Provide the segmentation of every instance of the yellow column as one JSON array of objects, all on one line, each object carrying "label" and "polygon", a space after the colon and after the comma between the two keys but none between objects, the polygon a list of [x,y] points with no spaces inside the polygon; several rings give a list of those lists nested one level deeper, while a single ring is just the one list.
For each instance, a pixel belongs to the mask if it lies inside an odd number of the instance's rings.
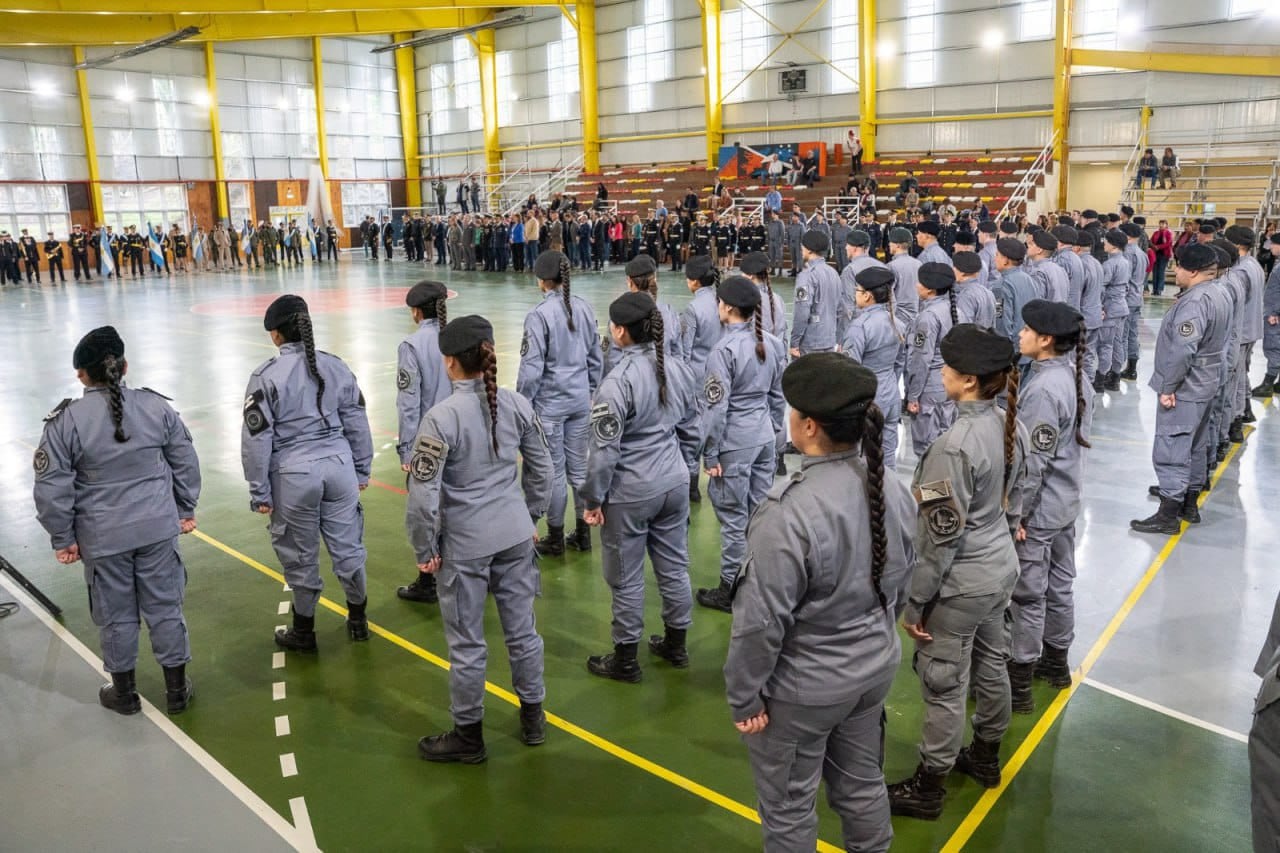
[{"label": "yellow column", "polygon": [[323,76],[322,51],[321,39],[313,36],[312,40],[313,60],[313,81],[316,117],[316,125],[319,163],[323,177],[328,181],[329,175],[329,163],[328,159]]},{"label": "yellow column", "polygon": [[[204,48],[207,84],[209,99],[209,113],[215,176],[216,218],[222,219],[229,216],[229,210],[227,180],[223,156],[218,105],[216,67],[214,48],[214,42],[204,42]],[[205,223],[206,228],[211,223]]]},{"label": "yellow column", "polygon": [[870,161],[875,159],[877,150],[876,137],[877,130],[876,111],[876,83],[877,59],[876,53],[877,17],[877,0],[859,0],[858,22],[859,26],[859,134],[863,147],[863,160]]},{"label": "yellow column", "polygon": [[716,167],[718,163],[718,152],[724,140],[723,125],[721,54],[721,0],[702,0],[703,49],[705,85],[704,89],[707,155],[708,167]]},{"label": "yellow column", "polygon": [[1068,139],[1070,116],[1070,97],[1071,49],[1073,36],[1074,0],[1057,0],[1055,14],[1055,40],[1053,130],[1057,137],[1053,158],[1058,170],[1058,209],[1065,209],[1067,205],[1068,161],[1069,150]]},{"label": "yellow column", "polygon": [[[395,52],[399,105],[406,180],[406,194],[408,207],[418,207],[422,205],[421,182],[421,163],[419,153],[420,144],[416,92],[414,48],[399,48]],[[414,37],[408,31],[392,35],[394,42],[406,41]]]},{"label": "yellow column", "polygon": [[598,172],[600,167],[600,145],[598,103],[598,78],[596,40],[595,0],[579,0],[575,7],[578,31],[581,123],[583,135],[584,161],[584,171],[591,173]]},{"label": "yellow column", "polygon": [[1153,112],[1152,107],[1144,105],[1141,109],[1140,114],[1140,143],[1139,147],[1140,151],[1145,151],[1148,145],[1150,120]]},{"label": "yellow column", "polygon": [[[104,211],[99,169],[97,157],[95,132],[91,112],[91,106],[85,70],[76,70],[77,87],[83,132],[85,137],[86,155],[93,222],[88,223],[88,227],[92,229],[103,219]],[[79,64],[85,61],[84,48],[76,45],[73,49],[74,63]]]},{"label": "yellow column", "polygon": [[481,105],[482,109],[485,167],[488,186],[495,187],[500,183],[501,155],[499,148],[496,33],[493,29],[484,29],[475,34],[475,44],[478,56]]}]

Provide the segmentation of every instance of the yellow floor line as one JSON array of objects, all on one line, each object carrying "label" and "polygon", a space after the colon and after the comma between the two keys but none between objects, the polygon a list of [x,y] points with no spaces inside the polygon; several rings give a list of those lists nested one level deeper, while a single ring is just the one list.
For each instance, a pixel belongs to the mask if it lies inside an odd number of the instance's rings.
[{"label": "yellow floor line", "polygon": [[[755,810],[610,741],[559,716],[547,712],[547,723],[637,768],[738,816],[759,824],[760,818]],[[412,654],[444,670],[450,669],[449,662],[399,635],[370,621],[371,632]],[[279,583],[285,584],[284,576],[276,571],[197,529],[192,535]],[[486,692],[514,706],[520,706],[518,697],[506,689],[486,681],[485,688]],[[322,596],[318,602],[329,610],[345,618],[347,612],[344,607]],[[816,849],[822,853],[841,853],[842,848],[820,840]]]},{"label": "yellow floor line", "polygon": [[[941,849],[941,853],[956,853],[964,847],[1048,733],[1095,664],[1165,564],[1191,525],[1183,521],[1180,531],[1171,536],[1110,621],[1075,673],[1070,687],[1060,691],[1033,728],[1003,768],[1001,784],[995,788],[986,790],[947,842]],[[1212,490],[1199,495],[1198,506],[1203,506],[1216,487],[1243,444],[1233,444],[1228,454],[1216,470],[1211,480]],[[1248,426],[1245,432],[1246,440],[1254,428]]]}]

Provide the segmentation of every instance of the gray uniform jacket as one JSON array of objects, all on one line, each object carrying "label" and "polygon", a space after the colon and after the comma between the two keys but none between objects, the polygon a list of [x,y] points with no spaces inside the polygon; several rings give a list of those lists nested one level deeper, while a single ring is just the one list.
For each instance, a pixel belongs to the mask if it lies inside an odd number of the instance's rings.
[{"label": "gray uniform jacket", "polygon": [[907,253],[902,253],[891,258],[887,265],[895,277],[894,291],[895,313],[900,324],[905,329],[911,327],[919,310],[919,297],[917,289],[918,273],[921,263]]},{"label": "gray uniform jacket", "polygon": [[718,301],[715,287],[700,287],[693,295],[693,299],[686,306],[680,317],[682,344],[682,350],[684,357],[696,376],[701,376],[710,352],[723,334],[723,328],[719,318]]},{"label": "gray uniform jacket", "polygon": [[1129,284],[1126,294],[1126,302],[1130,311],[1142,307],[1142,294],[1146,281],[1148,269],[1148,260],[1144,249],[1130,242],[1124,249],[1124,253],[1130,264],[1130,271]]},{"label": "gray uniform jacket", "polygon": [[850,319],[857,313],[856,302],[856,277],[862,270],[874,267],[887,268],[885,264],[868,255],[863,255],[848,261],[839,275],[841,286],[841,313],[843,321],[847,324]]},{"label": "gray uniform jacket", "polygon": [[783,342],[769,334],[764,336],[765,359],[762,363],[757,357],[753,323],[744,322],[727,325],[723,336],[712,351],[706,363],[702,389],[702,426],[704,467],[710,468],[718,466],[721,453],[773,444],[777,434],[783,430],[786,406],[781,387],[781,376],[786,364],[786,351]]},{"label": "gray uniform jacket", "polygon": [[895,476],[885,477],[885,524],[889,552],[880,585],[888,607],[881,609],[870,575],[871,547],[865,464],[855,450],[829,456],[801,458],[801,469],[774,484],[766,500],[755,512],[747,528],[748,557],[742,569],[734,599],[731,639],[724,670],[727,697],[735,720],[747,719],[763,710],[768,699],[808,705],[834,705],[860,695],[868,686],[890,679],[902,656],[894,618],[900,611],[914,560],[911,497]]},{"label": "gray uniform jacket", "polygon": [[831,227],[825,220],[821,222],[817,221],[816,215],[808,221],[805,226],[805,234],[809,231],[816,231],[824,234],[828,239],[828,245],[831,246]]},{"label": "gray uniform jacket", "polygon": [[317,369],[325,382],[322,412],[317,409],[315,381],[308,372],[302,343],[284,343],[278,356],[262,364],[251,376],[246,391],[241,447],[242,467],[250,489],[250,509],[273,504],[270,475],[323,458],[336,457],[353,462],[359,484],[366,484],[370,478],[373,449],[364,398],[352,373],[340,358],[321,351],[316,352]]},{"label": "gray uniform jacket", "polygon": [[545,514],[551,495],[553,468],[546,438],[529,402],[523,397],[501,387],[497,393],[499,450],[495,455],[491,441],[489,410],[482,379],[454,381],[452,394],[428,412],[414,442],[406,520],[410,541],[419,564],[443,553],[446,559],[468,560],[486,557],[531,539],[535,531],[534,520]]},{"label": "gray uniform jacket", "polygon": [[875,304],[859,311],[847,330],[843,339],[842,350],[844,354],[873,372],[877,378],[876,403],[886,415],[902,405],[899,390],[898,361],[904,344],[901,327],[895,329],[887,304]]},{"label": "gray uniform jacket", "polygon": [[1011,268],[992,283],[992,293],[995,300],[995,323],[993,328],[1016,343],[1023,327],[1022,312],[1025,305],[1037,298],[1037,287],[1030,277],[1019,268]]},{"label": "gray uniform jacket", "polygon": [[589,304],[578,296],[572,296],[570,301],[575,327],[571,332],[568,326],[562,292],[558,289],[546,292],[542,301],[526,315],[517,382],[517,392],[531,402],[541,417],[559,418],[586,413],[590,406],[590,399],[601,379],[603,363],[595,316]]},{"label": "gray uniform jacket", "polygon": [[805,352],[833,350],[837,346],[843,331],[844,322],[839,317],[843,297],[839,276],[822,258],[814,258],[807,263],[796,279],[795,301],[790,346]]},{"label": "gray uniform jacket", "polygon": [[848,236],[852,229],[848,224],[841,224],[837,222],[829,227],[831,240],[831,244],[833,252],[840,262],[844,263],[847,256],[839,254],[845,249]]},{"label": "gray uniform jacket", "polygon": [[[683,344],[681,337],[681,322],[673,307],[666,303],[658,303],[659,310],[663,318],[664,330],[664,350],[668,359],[684,361]],[[600,337],[602,360],[602,382],[620,361],[620,351],[615,348],[610,333],[606,331]]]},{"label": "gray uniform jacket", "polygon": [[585,483],[579,491],[588,509],[598,509],[606,503],[640,502],[662,495],[674,488],[686,487],[690,476],[678,439],[691,426],[696,429],[697,408],[696,381],[687,364],[671,360],[665,361],[667,404],[660,405],[653,343],[615,349],[616,364],[594,395],[591,416],[591,431]]},{"label": "gray uniform jacket", "polygon": [[1264,290],[1262,304],[1262,312],[1264,320],[1269,317],[1280,317],[1280,263],[1277,263],[1273,268],[1271,273],[1267,280]]},{"label": "gray uniform jacket", "polygon": [[1022,269],[1028,273],[1037,286],[1040,298],[1056,302],[1068,302],[1070,291],[1070,283],[1065,271],[1050,258],[1036,261],[1027,260]]},{"label": "gray uniform jacket", "polygon": [[[1075,421],[1077,406],[1074,359],[1065,355],[1031,362],[1020,386],[1017,416],[1029,435],[1025,475],[1020,482],[1022,521],[1025,526],[1049,530],[1059,530],[1073,525],[1080,512],[1081,483],[1083,471],[1084,449],[1075,439]],[[1088,440],[1089,406],[1093,393],[1086,378],[1084,386],[1085,417],[1082,422],[1082,433]]]},{"label": "gray uniform jacket", "polygon": [[951,266],[951,257],[939,244],[935,243],[921,250],[917,258],[921,264],[935,262]]},{"label": "gray uniform jacket", "polygon": [[1159,394],[1176,394],[1179,399],[1191,402],[1208,402],[1216,398],[1221,390],[1226,368],[1225,352],[1231,333],[1231,320],[1222,291],[1215,292],[1216,281],[1201,283],[1183,291],[1163,318],[1156,342],[1153,373],[1149,386]]},{"label": "gray uniform jacket", "polygon": [[996,303],[994,295],[989,288],[974,280],[963,282],[957,282],[954,287],[957,303],[957,314],[961,323],[973,323],[986,328],[994,328],[996,319]]},{"label": "gray uniform jacket", "polygon": [[397,392],[398,432],[397,453],[402,465],[410,461],[412,444],[422,418],[428,410],[451,392],[451,384],[439,348],[439,324],[437,319],[424,319],[415,332],[398,346]]},{"label": "gray uniform jacket", "polygon": [[1079,309],[1084,317],[1087,331],[1100,328],[1103,323],[1103,287],[1104,271],[1102,266],[1091,253],[1078,256],[1082,266],[1083,284]]},{"label": "gray uniform jacket", "polygon": [[1256,258],[1251,255],[1245,255],[1232,269],[1245,282],[1245,302],[1243,307],[1242,328],[1243,332],[1242,343],[1255,343],[1262,338],[1263,328],[1262,300],[1265,283],[1265,273]]},{"label": "gray uniform jacket", "polygon": [[83,557],[98,558],[122,553],[178,536],[180,518],[193,518],[201,487],[199,463],[187,428],[163,396],[148,389],[134,390],[122,385],[124,428],[129,440],[123,443],[115,441],[107,388],[89,387],[78,401],[65,400],[46,417],[42,438],[34,457],[34,496],[38,520],[50,536],[53,549],[58,550],[77,544]]},{"label": "gray uniform jacket", "polygon": [[984,263],[984,269],[987,275],[986,284],[991,287],[996,280],[1001,277],[1001,273],[997,270],[996,263],[996,259],[997,249],[996,242],[992,241],[981,246],[979,250],[979,254]]},{"label": "gray uniform jacket", "polygon": [[1068,293],[1066,302],[1078,310],[1082,310],[1082,296],[1085,284],[1083,264],[1080,258],[1071,247],[1063,247],[1058,249],[1052,257],[1052,261],[1062,268],[1068,278]]},{"label": "gray uniform jacket", "polygon": [[945,296],[938,296],[923,303],[907,340],[906,381],[905,385],[907,401],[918,402],[925,391],[942,391],[940,371],[944,363],[939,349],[941,340],[952,327],[949,299]]},{"label": "gray uniform jacket", "polygon": [[769,251],[771,257],[781,258],[783,244],[786,237],[786,226],[781,219],[774,217],[769,222],[767,228],[767,236]]},{"label": "gray uniform jacket", "polygon": [[1012,469],[1006,482],[1004,459],[1005,412],[992,401],[957,402],[957,421],[932,444],[918,464],[913,480],[913,493],[918,504],[917,563],[911,580],[909,602],[903,617],[906,622],[920,624],[926,607],[944,597],[985,595],[1012,589],[1019,565],[1012,537],[1021,520],[1016,498],[1025,467],[1027,435],[1019,424]]},{"label": "gray uniform jacket", "polygon": [[1103,299],[1102,306],[1106,320],[1123,320],[1128,314],[1127,294],[1131,270],[1130,261],[1121,253],[1113,253],[1108,255],[1103,265]]},{"label": "gray uniform jacket", "polygon": [[799,222],[789,222],[786,226],[786,238],[787,244],[793,256],[793,265],[799,266],[800,260],[799,248],[801,248],[802,238],[806,228],[804,224]]},{"label": "gray uniform jacket", "polygon": [[770,293],[763,285],[759,285],[763,315],[764,330],[783,341],[788,341],[785,306],[780,295],[775,292]]}]

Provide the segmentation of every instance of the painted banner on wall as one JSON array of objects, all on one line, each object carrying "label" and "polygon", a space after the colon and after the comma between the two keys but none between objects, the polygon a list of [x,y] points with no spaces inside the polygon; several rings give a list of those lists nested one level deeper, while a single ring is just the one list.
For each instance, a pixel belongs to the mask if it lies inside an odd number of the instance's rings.
[{"label": "painted banner on wall", "polygon": [[821,142],[790,142],[750,145],[740,143],[730,146],[723,146],[719,149],[718,174],[721,179],[753,179],[766,182],[784,180],[793,160],[803,161],[810,156],[816,157],[819,175],[825,175],[827,168],[827,153],[825,144]]}]

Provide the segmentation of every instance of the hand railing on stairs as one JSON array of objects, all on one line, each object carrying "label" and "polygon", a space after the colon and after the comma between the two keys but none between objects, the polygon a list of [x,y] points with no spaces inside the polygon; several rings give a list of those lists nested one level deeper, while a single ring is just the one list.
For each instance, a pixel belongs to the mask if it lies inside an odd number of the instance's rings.
[{"label": "hand railing on stairs", "polygon": [[1041,179],[1047,172],[1060,136],[1061,130],[1055,130],[1049,140],[1015,187],[994,219],[1000,221],[1009,216],[1011,212],[1016,212],[1020,206],[1025,206],[1034,190],[1038,187]]},{"label": "hand railing on stairs", "polygon": [[[584,160],[581,154],[571,162],[562,166],[557,170],[549,175],[543,182],[535,186],[530,192],[538,198],[540,202],[544,202],[557,192],[563,192],[569,181],[581,174]],[[503,214],[511,214],[518,211],[525,199],[519,199],[502,211]]]}]

